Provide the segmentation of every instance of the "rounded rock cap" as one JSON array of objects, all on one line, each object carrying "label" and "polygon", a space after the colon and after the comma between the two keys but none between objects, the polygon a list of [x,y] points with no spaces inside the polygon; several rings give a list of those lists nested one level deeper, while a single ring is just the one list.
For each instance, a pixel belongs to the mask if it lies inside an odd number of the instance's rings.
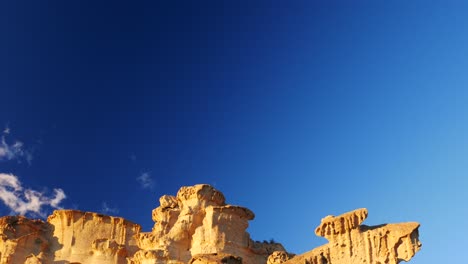
[{"label": "rounded rock cap", "polygon": [[216,205],[225,205],[225,199],[224,195],[209,184],[197,184],[199,185],[181,187],[177,194],[177,199],[182,201],[194,199],[207,201]]}]

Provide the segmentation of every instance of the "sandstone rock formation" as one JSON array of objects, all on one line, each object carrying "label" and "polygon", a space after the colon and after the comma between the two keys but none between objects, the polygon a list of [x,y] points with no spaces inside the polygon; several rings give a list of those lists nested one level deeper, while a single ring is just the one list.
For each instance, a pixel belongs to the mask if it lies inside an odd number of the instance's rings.
[{"label": "sandstone rock formation", "polygon": [[52,237],[53,226],[40,220],[31,220],[21,216],[6,216],[1,218],[0,219],[0,263],[41,263],[41,261],[49,261],[53,260],[53,256],[49,250],[51,248],[58,247],[58,242]]},{"label": "sandstone rock formation", "polygon": [[196,185],[181,188],[176,196],[165,195],[160,198],[160,206],[153,210],[152,217],[155,223],[151,232],[140,232],[141,227],[122,218],[74,210],[56,210],[45,222],[41,220],[31,220],[22,216],[7,216],[0,218],[0,264],[15,264],[19,263],[36,264],[42,263],[79,264],[97,263],[102,264],[148,264],[171,263],[210,264],[214,263],[249,264],[289,264],[293,263],[310,264],[342,264],[347,263],[392,264],[409,260],[420,248],[417,223],[390,224],[372,227],[361,225],[367,215],[367,209],[361,209],[335,217],[331,216],[324,218],[315,233],[328,239],[329,243],[304,254],[296,256],[287,252],[280,243],[254,242],[247,233],[248,221],[254,219],[254,214],[247,208],[226,204],[223,194],[209,185]]},{"label": "sandstone rock formation", "polygon": [[364,263],[379,264],[395,264],[404,261],[409,261],[420,248],[421,244],[418,238],[418,223],[387,224],[376,226],[369,226],[361,225],[363,221],[367,218],[368,213],[366,209],[359,209],[336,217],[332,216],[328,216],[322,219],[321,223],[315,230],[316,235],[324,237],[330,242],[305,254],[295,257],[283,263],[288,264],[299,263],[316,264],[360,264]]},{"label": "sandstone rock formation", "polygon": [[140,233],[137,237],[138,245],[140,249],[131,260],[133,264],[156,263],[221,263],[221,261],[236,263],[239,257],[245,263],[265,263],[268,256],[275,250],[285,250],[280,244],[256,243],[250,239],[249,234],[245,231],[248,226],[248,221],[254,218],[253,212],[246,208],[226,204],[224,195],[209,185],[197,185],[190,187],[182,187],[175,196],[164,195],[160,199],[160,206],[152,211],[155,224],[151,233]]},{"label": "sandstone rock formation", "polygon": [[5,264],[27,263],[31,264],[36,263],[108,263],[127,264],[127,257],[133,256],[137,249],[136,245],[135,236],[140,230],[140,226],[132,223],[122,218],[108,216],[100,214],[73,210],[57,210],[49,217],[47,222],[39,220],[30,220],[21,216],[9,216],[0,218],[0,263]]},{"label": "sandstone rock formation", "polygon": [[133,256],[138,249],[136,244],[135,235],[140,232],[140,226],[130,222],[122,218],[109,216],[100,214],[73,210],[58,210],[48,217],[48,223],[54,227],[53,236],[61,246],[54,248],[54,261],[66,263],[66,261],[83,263],[114,263],[123,264],[127,263],[127,257]]}]

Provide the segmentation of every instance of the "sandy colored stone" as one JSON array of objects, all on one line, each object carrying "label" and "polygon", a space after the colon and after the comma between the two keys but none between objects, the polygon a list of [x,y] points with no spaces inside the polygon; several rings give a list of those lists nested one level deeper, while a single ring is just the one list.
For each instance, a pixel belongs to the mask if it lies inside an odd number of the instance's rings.
[{"label": "sandy colored stone", "polygon": [[194,256],[190,261],[189,264],[215,264],[219,263],[234,264],[242,264],[243,262],[241,257],[230,255],[219,253],[221,254],[203,254]]},{"label": "sandy colored stone", "polygon": [[140,226],[122,218],[109,216],[101,214],[71,210],[58,210],[48,217],[48,222],[54,227],[53,234],[60,246],[54,251],[54,261],[67,261],[81,263],[103,263],[101,264],[114,263],[123,264],[127,263],[126,258],[134,254],[138,250],[134,236],[140,232]]},{"label": "sandy colored stone", "polygon": [[57,210],[45,221],[33,220],[20,216],[6,216],[0,218],[0,264],[48,264],[56,263],[79,264],[211,264],[219,263],[248,264],[394,264],[411,259],[421,246],[418,237],[418,223],[387,224],[376,226],[367,226],[362,224],[368,214],[366,209],[360,209],[337,216],[326,216],[315,230],[316,235],[327,238],[329,243],[304,254],[295,256],[287,252],[281,244],[274,242],[261,242],[252,240],[246,230],[255,216],[253,212],[244,207],[226,204],[224,195],[210,185],[201,184],[193,186],[182,187],[175,196],[165,195],[159,199],[160,205],[152,211],[152,218],[155,223],[151,232],[140,232],[140,226],[122,218],[74,210]]},{"label": "sandy colored stone", "polygon": [[267,262],[267,264],[280,264],[285,262],[290,259],[295,255],[293,254],[291,254],[285,251],[275,251],[268,257]]},{"label": "sandy colored stone", "polygon": [[160,208],[164,209],[171,208],[176,208],[178,205],[177,201],[177,197],[169,195],[163,195],[159,200],[160,204]]},{"label": "sandy colored stone", "polygon": [[[154,263],[175,263],[179,261],[183,263],[203,263],[200,261],[212,261],[207,263],[211,263],[222,254],[240,258],[245,263],[265,263],[268,256],[274,250],[268,251],[266,247],[252,241],[246,230],[248,226],[248,221],[254,219],[254,213],[247,208],[226,204],[224,195],[210,185],[201,184],[181,188],[175,197],[166,195],[161,197],[159,207],[153,210],[152,217],[155,222],[152,232],[137,234],[138,245],[140,249],[131,260],[133,264]],[[285,250],[279,243],[275,249]],[[194,255],[199,257],[193,259]]]},{"label": "sandy colored stone", "polygon": [[59,246],[58,241],[52,237],[53,226],[41,220],[31,220],[22,216],[6,216],[1,218],[0,219],[0,263],[4,264],[27,263],[37,263],[41,261],[49,262],[53,260],[54,249]]},{"label": "sandy colored stone", "polygon": [[370,226],[362,225],[368,214],[367,209],[360,209],[337,216],[328,216],[322,219],[321,223],[315,230],[316,235],[324,237],[329,241],[329,243],[304,254],[295,257],[283,264],[294,264],[298,263],[315,264],[361,264],[365,263],[378,264],[396,264],[402,261],[409,261],[421,247],[418,237],[418,230],[419,224],[414,222],[394,224],[385,224],[377,226]]}]

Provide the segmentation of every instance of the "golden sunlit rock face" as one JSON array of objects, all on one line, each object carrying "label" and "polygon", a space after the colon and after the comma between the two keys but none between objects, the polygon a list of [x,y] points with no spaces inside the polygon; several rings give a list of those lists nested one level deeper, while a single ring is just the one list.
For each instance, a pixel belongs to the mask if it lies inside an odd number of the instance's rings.
[{"label": "golden sunlit rock face", "polygon": [[322,219],[321,223],[315,230],[316,235],[327,238],[329,243],[304,254],[293,258],[283,263],[288,264],[298,263],[317,264],[361,264],[365,263],[378,264],[395,264],[404,261],[409,261],[421,247],[418,237],[418,230],[419,224],[415,222],[394,224],[385,224],[377,226],[366,226],[361,224],[368,216],[367,209],[360,209],[337,216],[328,216]]},{"label": "golden sunlit rock face", "polygon": [[418,237],[418,223],[387,224],[373,227],[362,225],[367,216],[367,209],[359,209],[336,217],[330,216],[325,217],[315,231],[317,235],[328,239],[329,243],[304,254],[296,256],[286,251],[280,243],[257,242],[252,240],[247,232],[248,221],[254,219],[254,213],[247,208],[226,204],[223,194],[209,185],[197,185],[181,188],[176,196],[163,195],[160,199],[160,206],[153,210],[152,215],[155,224],[151,232],[141,232],[140,226],[121,218],[74,210],[57,210],[45,221],[33,220],[20,216],[7,216],[0,218],[0,264],[37,263],[84,264],[92,263],[107,264],[142,264],[177,263],[208,264],[216,263],[249,264],[290,264],[294,263],[307,264],[392,264],[410,260],[421,247]]},{"label": "golden sunlit rock face", "polygon": [[164,263],[266,263],[267,258],[272,252],[285,249],[278,243],[260,243],[252,241],[246,230],[248,226],[248,221],[254,219],[254,213],[248,209],[240,206],[227,205],[223,194],[209,185],[197,185],[190,187],[182,187],[175,196],[164,195],[160,199],[160,206],[153,210],[152,216],[155,223],[152,232],[138,234],[137,239],[140,250],[129,260],[135,264]]}]

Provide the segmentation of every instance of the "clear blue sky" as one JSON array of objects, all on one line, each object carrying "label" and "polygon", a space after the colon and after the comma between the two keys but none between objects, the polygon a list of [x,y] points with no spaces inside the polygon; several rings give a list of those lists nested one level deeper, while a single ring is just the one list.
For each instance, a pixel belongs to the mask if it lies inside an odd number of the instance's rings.
[{"label": "clear blue sky", "polygon": [[[420,221],[423,248],[413,260],[414,264],[462,263],[466,257],[468,179],[468,5],[459,1],[267,1],[120,2],[114,1],[1,1],[0,6],[0,119],[3,140],[0,144],[0,172],[17,178],[24,189],[17,188],[20,202],[10,206],[0,205],[0,214],[5,215],[15,212],[11,207],[25,205],[24,190],[31,189],[42,198],[40,213],[49,214],[54,206],[115,214],[141,224],[148,231],[152,225],[151,210],[158,206],[158,197],[164,194],[175,194],[180,186],[207,182],[224,192],[229,203],[246,206],[257,214],[249,229],[253,239],[260,240],[274,238],[295,254],[307,251],[325,242],[313,232],[322,217],[364,207],[370,209],[367,224],[410,221]],[[12,182],[3,179],[1,193],[12,191]],[[67,196],[60,200],[58,188]],[[29,215],[38,214],[21,207]]]}]

